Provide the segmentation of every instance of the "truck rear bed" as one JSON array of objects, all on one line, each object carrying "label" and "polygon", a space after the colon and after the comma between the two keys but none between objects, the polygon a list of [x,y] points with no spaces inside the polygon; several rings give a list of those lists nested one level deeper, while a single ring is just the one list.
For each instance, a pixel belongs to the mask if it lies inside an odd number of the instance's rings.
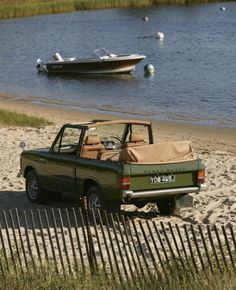
[{"label": "truck rear bed", "polygon": [[130,186],[127,190],[123,190],[123,200],[126,200],[142,198],[147,198],[151,200],[156,199],[161,197],[174,196],[180,196],[192,192],[198,192],[201,188],[198,176],[200,171],[204,169],[204,166],[201,159],[196,159],[187,161],[174,163],[164,164],[144,164],[132,163],[124,165],[124,170],[123,174],[130,177]]}]

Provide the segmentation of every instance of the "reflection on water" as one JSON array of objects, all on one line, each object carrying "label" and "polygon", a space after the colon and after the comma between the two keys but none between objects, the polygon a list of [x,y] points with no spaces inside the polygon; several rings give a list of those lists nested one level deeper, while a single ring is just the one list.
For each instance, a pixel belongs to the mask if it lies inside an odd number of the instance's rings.
[{"label": "reflection on water", "polygon": [[81,81],[86,80],[102,81],[114,82],[117,81],[135,81],[136,79],[135,75],[127,73],[128,74],[75,74],[77,73],[71,74],[49,74],[41,73],[39,74],[44,74],[49,79],[61,79],[62,81],[73,80],[77,80]]}]

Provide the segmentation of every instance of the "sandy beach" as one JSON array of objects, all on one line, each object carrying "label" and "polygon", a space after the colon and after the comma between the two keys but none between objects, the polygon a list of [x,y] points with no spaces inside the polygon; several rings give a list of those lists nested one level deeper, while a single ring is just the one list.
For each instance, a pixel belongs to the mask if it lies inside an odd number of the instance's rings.
[{"label": "sandy beach", "polygon": [[[225,225],[231,224],[236,225],[236,129],[199,126],[166,123],[162,122],[153,122],[153,129],[156,142],[175,140],[192,140],[193,146],[198,156],[205,160],[206,168],[206,183],[208,187],[207,191],[194,196],[194,208],[182,209],[178,216],[170,217],[166,217],[160,216],[156,208],[151,204],[141,209],[137,209],[132,206],[123,206],[123,210],[130,212],[138,218],[145,214],[158,221],[171,221],[177,223],[191,223],[195,224],[199,223]],[[19,101],[9,101],[5,98],[0,100],[0,108],[9,109],[18,112],[23,112],[27,114],[41,116],[54,123],[53,125],[41,128],[0,127],[1,136],[0,143],[1,152],[0,156],[1,168],[0,201],[0,210],[17,208],[24,209],[39,207],[46,207],[43,205],[32,205],[27,201],[25,193],[24,179],[19,176],[19,165],[21,149],[19,145],[21,141],[24,141],[29,149],[43,147],[49,147],[54,139],[59,129],[63,123],[72,123],[94,119],[112,119],[119,118],[119,116],[76,111],[60,108],[41,106]],[[47,207],[54,206],[52,203],[45,206]]]},{"label": "sandy beach", "polygon": [[[141,246],[144,250],[143,255],[139,254],[142,259],[146,259],[151,266],[150,250],[158,262],[156,247],[164,260],[163,244],[168,256],[173,255],[169,248],[170,242],[174,250],[176,240],[180,247],[184,242],[188,256],[190,255],[187,234],[189,235],[190,241],[194,243],[191,226],[195,228],[199,249],[204,252],[203,242],[200,236],[198,225],[203,229],[205,242],[210,248],[209,238],[207,234],[208,224],[214,232],[214,224],[220,229],[223,225],[228,232],[229,247],[233,247],[232,237],[229,230],[236,227],[236,129],[228,129],[158,122],[153,122],[153,127],[155,142],[190,139],[197,155],[206,161],[206,177],[207,191],[203,191],[199,195],[194,194],[194,207],[182,209],[178,215],[169,217],[160,215],[156,206],[151,203],[140,209],[132,205],[123,205],[121,213],[129,218],[130,232],[124,245],[123,236],[125,231],[116,226],[109,228],[99,225],[97,231],[91,225],[90,229],[96,258],[102,266],[101,251],[107,264],[114,246],[115,255],[120,269],[124,270],[122,263],[123,259],[131,259],[131,254],[140,249],[139,239],[141,239]],[[88,256],[86,248],[87,239],[82,226],[77,227],[66,222],[65,208],[69,208],[69,214],[72,215],[73,207],[79,212],[77,201],[65,197],[62,201],[50,201],[45,204],[33,204],[28,202],[25,192],[25,181],[19,173],[20,165],[20,154],[22,150],[19,145],[23,140],[27,145],[27,149],[39,148],[50,146],[62,124],[71,123],[94,119],[112,119],[119,118],[119,116],[99,114],[36,105],[26,102],[16,101],[8,101],[0,98],[0,107],[18,112],[23,112],[29,115],[39,116],[51,121],[52,125],[40,128],[6,127],[0,126],[0,159],[1,165],[0,202],[0,229],[1,239],[0,244],[9,252],[11,247],[15,247],[22,240],[22,245],[29,261],[33,256],[36,261],[48,257],[55,262],[58,267],[63,267],[63,261],[59,262],[62,254],[65,264],[72,265],[78,261],[84,261],[86,266],[88,262]],[[64,213],[61,221],[57,226],[53,225],[40,227],[38,223],[37,211],[29,211],[38,208],[45,221],[45,208],[52,220],[52,210],[58,216],[58,207]],[[15,231],[11,220],[9,220],[10,212],[15,216],[15,209],[19,209],[19,227]],[[147,241],[144,241],[140,228],[140,223],[146,233]],[[182,242],[178,236],[177,226],[184,240]],[[120,247],[129,253],[123,257]],[[32,225],[32,213],[35,217],[36,225]],[[213,233],[213,241],[217,245],[217,237]],[[168,229],[164,235],[162,226]],[[220,232],[220,238],[224,241],[224,235]],[[24,212],[28,217],[27,227]],[[159,231],[160,236],[155,236],[155,231]],[[174,228],[174,232],[170,232],[170,226]],[[131,268],[141,259],[138,258]],[[153,233],[157,240],[152,240]],[[9,218],[7,223],[4,216]],[[76,240],[80,236],[80,243]],[[135,225],[139,230],[135,229]]]}]

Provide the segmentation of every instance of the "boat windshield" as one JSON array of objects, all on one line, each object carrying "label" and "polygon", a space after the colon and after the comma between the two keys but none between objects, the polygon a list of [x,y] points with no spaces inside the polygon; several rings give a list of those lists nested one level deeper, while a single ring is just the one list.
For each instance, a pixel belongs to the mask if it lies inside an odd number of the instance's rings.
[{"label": "boat windshield", "polygon": [[112,53],[111,53],[105,48],[102,48],[94,50],[95,55],[99,58],[101,59],[108,58],[116,57],[116,55]]}]

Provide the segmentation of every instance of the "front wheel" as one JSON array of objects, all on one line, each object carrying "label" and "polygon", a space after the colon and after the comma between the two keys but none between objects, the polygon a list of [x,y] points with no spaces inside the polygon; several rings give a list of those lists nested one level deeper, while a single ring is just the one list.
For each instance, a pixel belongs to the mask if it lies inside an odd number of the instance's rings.
[{"label": "front wheel", "polygon": [[44,201],[44,195],[40,184],[39,179],[35,171],[34,170],[30,170],[27,175],[26,178],[26,194],[29,201],[33,203],[40,203]]},{"label": "front wheel", "polygon": [[176,199],[174,198],[164,198],[166,199],[159,200],[156,202],[159,212],[163,215],[174,215],[178,213],[179,209],[177,208]]}]

